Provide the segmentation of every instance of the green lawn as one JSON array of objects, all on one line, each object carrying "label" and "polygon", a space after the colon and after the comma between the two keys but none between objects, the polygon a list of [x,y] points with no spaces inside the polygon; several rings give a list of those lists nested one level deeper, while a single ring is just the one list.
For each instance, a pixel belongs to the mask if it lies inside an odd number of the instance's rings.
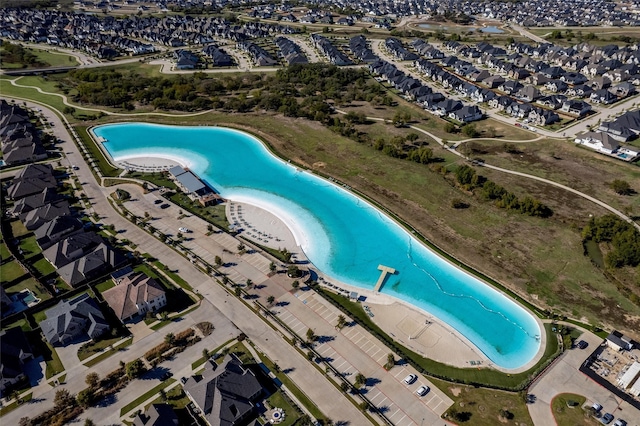
[{"label": "green lawn", "polygon": [[[207,359],[208,358],[202,357],[192,363],[192,370],[196,370],[199,366],[203,365]],[[224,343],[218,347],[208,352],[211,354],[215,354],[235,339],[230,339],[230,340]]]},{"label": "green lawn", "polygon": [[115,284],[112,279],[108,279],[96,285],[95,286],[96,290],[101,293],[111,288],[115,287]]},{"label": "green lawn", "polygon": [[56,268],[46,259],[43,256],[42,258],[38,260],[33,263],[33,267],[44,277],[55,272],[56,272]]},{"label": "green lawn", "polygon": [[[47,50],[36,48],[27,47],[26,50],[28,50],[36,56],[38,61],[43,63],[50,67],[61,67],[78,65],[78,61],[75,57],[59,51],[55,49]],[[21,68],[23,64],[7,64],[3,64],[3,68]],[[10,65],[17,65],[15,67]]]},{"label": "green lawn", "polygon": [[211,223],[217,227],[223,229],[228,229],[229,223],[226,217],[225,209],[224,205],[219,204],[214,206],[203,206],[198,203],[193,201],[185,194],[176,192],[170,196],[170,200],[187,211]]},{"label": "green lawn", "polygon": [[11,257],[11,253],[10,253],[8,248],[5,243],[3,239],[0,243],[0,261],[3,261]]},{"label": "green lawn", "polygon": [[106,348],[122,339],[122,337],[116,337],[108,339],[103,339],[96,341],[92,341],[85,345],[81,346],[78,350],[78,357],[80,361],[82,361],[87,358],[99,352],[101,352]]},{"label": "green lawn", "polygon": [[17,293],[25,289],[29,289],[35,297],[42,301],[50,299],[52,297],[46,289],[44,288],[33,278],[26,276],[26,278],[14,285],[6,289],[8,293]]},{"label": "green lawn", "polygon": [[[449,416],[448,420],[461,424],[485,426],[507,425],[518,426],[534,426],[525,403],[521,394],[454,384],[434,379],[433,383],[445,392],[449,397],[453,399],[454,403],[445,414]],[[460,419],[456,419],[451,416],[456,411],[469,420],[464,422]]]},{"label": "green lawn", "polygon": [[122,416],[135,408],[141,404],[148,399],[149,399],[159,392],[160,390],[165,388],[177,380],[170,378],[154,387],[145,393],[141,395],[133,401],[123,407],[120,411],[120,416]]},{"label": "green lawn", "polygon": [[20,241],[19,245],[22,250],[24,258],[28,259],[37,255],[42,251],[40,247],[37,243],[36,238],[33,234],[29,236],[23,237]]},{"label": "green lawn", "polygon": [[104,177],[116,177],[123,171],[120,169],[112,166],[106,158],[101,149],[96,144],[90,136],[86,126],[76,126],[76,130],[90,154],[96,162]]},{"label": "green lawn", "polygon": [[267,398],[267,401],[271,407],[276,408],[280,408],[284,411],[285,419],[278,425],[285,426],[290,426],[295,424],[301,416],[300,415],[299,411],[294,408],[284,396],[281,390],[278,390]]},{"label": "green lawn", "polygon": [[552,401],[551,406],[552,413],[558,426],[581,426],[598,425],[599,423],[596,419],[592,417],[588,411],[582,409],[582,405],[586,402],[586,397],[576,394],[564,393],[555,396]]},{"label": "green lawn", "polygon": [[176,191],[177,187],[174,181],[169,178],[167,174],[155,172],[153,173],[131,172],[124,177],[140,179],[148,181],[154,184],[159,187],[164,187],[170,190]]},{"label": "green lawn", "polygon": [[12,221],[11,222],[11,226],[12,234],[14,238],[19,238],[30,233],[32,231],[27,230],[25,226],[18,220],[14,220]]},{"label": "green lawn", "polygon": [[48,379],[64,371],[64,367],[55,349],[47,341],[46,344],[49,350],[49,354],[45,354],[44,358],[46,362],[46,371],[45,375],[46,379]]},{"label": "green lawn", "polygon": [[0,416],[2,416],[17,408],[23,404],[28,402],[31,401],[32,397],[32,393],[30,393],[21,398],[21,400],[19,404],[18,401],[14,401],[14,402],[8,405],[3,405],[0,409]]},{"label": "green lawn", "polygon": [[3,284],[10,283],[15,280],[27,274],[22,268],[18,261],[14,260],[1,265],[2,271],[0,275],[0,280]]},{"label": "green lawn", "polygon": [[87,367],[91,367],[101,362],[105,359],[124,349],[132,344],[133,338],[131,337],[126,341],[118,346],[114,349],[110,349],[103,352],[98,356],[84,363],[83,364]]}]

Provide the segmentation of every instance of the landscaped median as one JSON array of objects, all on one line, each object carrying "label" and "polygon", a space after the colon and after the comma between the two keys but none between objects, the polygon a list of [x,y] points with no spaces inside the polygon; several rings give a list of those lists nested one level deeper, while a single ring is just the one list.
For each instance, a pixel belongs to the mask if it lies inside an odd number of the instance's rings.
[{"label": "landscaped median", "polygon": [[168,387],[174,383],[176,383],[176,379],[170,378],[160,383],[134,400],[123,407],[120,411],[120,416],[122,417],[146,401],[152,398],[162,390]]}]

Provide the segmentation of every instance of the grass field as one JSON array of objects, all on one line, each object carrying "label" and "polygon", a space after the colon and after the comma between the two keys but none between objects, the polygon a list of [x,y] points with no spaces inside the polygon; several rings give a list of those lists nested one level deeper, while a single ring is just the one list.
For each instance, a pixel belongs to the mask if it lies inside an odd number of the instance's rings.
[{"label": "grass field", "polygon": [[90,154],[97,162],[98,166],[101,171],[103,176],[110,177],[118,176],[122,171],[122,170],[112,166],[107,159],[100,148],[96,144],[90,136],[86,126],[77,126],[76,130]]},{"label": "grass field", "polygon": [[584,396],[574,394],[564,393],[555,396],[551,403],[551,410],[558,426],[593,426],[601,424],[585,410],[582,407],[586,399]]},{"label": "grass field", "polygon": [[[35,279],[25,275],[24,279],[18,282],[10,287],[5,287],[8,293],[17,293],[25,289],[29,289],[35,297],[42,301],[50,299],[52,297],[47,290],[42,287]],[[3,272],[4,275],[4,269]]]},{"label": "grass field", "polygon": [[[56,50],[56,49],[47,50],[28,47],[25,49],[28,50],[35,55],[38,61],[44,64],[48,67],[71,66],[77,65],[78,61],[75,57]],[[19,63],[11,63],[5,62],[1,65],[3,69],[23,68],[23,64]],[[30,69],[34,67],[26,67]]]},{"label": "grass field", "polygon": [[156,394],[160,392],[160,390],[165,388],[175,382],[177,380],[170,378],[154,387],[131,402],[125,405],[120,411],[120,417],[132,410],[139,405]]},{"label": "grass field", "polygon": [[5,283],[10,283],[15,280],[27,274],[26,273],[18,262],[19,261],[13,260],[2,265],[2,274],[0,274],[0,280],[4,286]]},{"label": "grass field", "polygon": [[[435,379],[434,383],[456,402],[446,413],[448,419],[460,424],[466,424],[484,426],[507,425],[534,426],[522,395],[518,393],[512,393],[461,385],[455,385]],[[454,410],[468,419],[463,422],[452,417]]]}]

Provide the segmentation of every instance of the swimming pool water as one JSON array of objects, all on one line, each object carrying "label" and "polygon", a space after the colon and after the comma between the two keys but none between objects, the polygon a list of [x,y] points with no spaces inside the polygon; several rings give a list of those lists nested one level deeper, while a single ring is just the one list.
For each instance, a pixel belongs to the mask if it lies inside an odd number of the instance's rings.
[{"label": "swimming pool water", "polygon": [[116,161],[138,156],[172,157],[186,165],[227,199],[253,202],[269,209],[288,223],[308,258],[319,270],[335,279],[361,288],[372,289],[380,274],[379,263],[396,269],[396,274],[388,277],[381,291],[410,303],[441,319],[464,335],[497,365],[506,368],[517,368],[531,360],[539,349],[541,330],[532,315],[505,295],[451,264],[420,243],[394,221],[368,203],[333,183],[301,170],[273,156],[259,140],[244,132],[218,127],[183,127],[133,123],[100,126],[94,129],[95,135],[105,139],[104,147]]}]

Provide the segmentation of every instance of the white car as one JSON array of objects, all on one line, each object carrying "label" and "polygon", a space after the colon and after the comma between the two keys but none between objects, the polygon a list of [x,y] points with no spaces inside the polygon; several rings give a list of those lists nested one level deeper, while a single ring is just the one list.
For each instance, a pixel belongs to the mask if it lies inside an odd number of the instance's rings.
[{"label": "white car", "polygon": [[408,385],[409,385],[415,382],[417,378],[418,377],[414,374],[410,374],[404,378],[403,382]]},{"label": "white car", "polygon": [[188,228],[184,227],[180,227],[179,230],[182,233],[189,233],[191,232]]},{"label": "white car", "polygon": [[431,389],[427,386],[423,386],[425,385],[421,386],[416,390],[416,394],[422,397],[423,396],[425,396],[430,390]]}]

